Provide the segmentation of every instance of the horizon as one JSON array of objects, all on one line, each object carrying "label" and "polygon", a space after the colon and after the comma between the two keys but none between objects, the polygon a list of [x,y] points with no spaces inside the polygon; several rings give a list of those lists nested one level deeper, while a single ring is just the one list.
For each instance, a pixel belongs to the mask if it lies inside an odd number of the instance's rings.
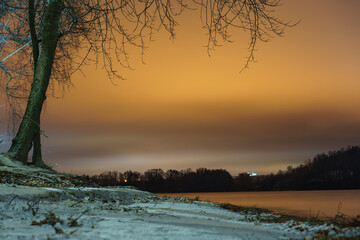
[{"label": "horizon", "polygon": [[96,173],[90,174],[84,173],[80,175],[85,175],[92,176],[99,175],[103,173],[113,172],[114,171],[120,173],[124,173],[128,171],[137,172],[141,173],[139,174],[143,174],[147,171],[150,170],[159,169],[166,173],[167,171],[174,170],[181,172],[192,171],[196,172],[198,169],[217,170],[224,170],[226,171],[234,178],[241,174],[249,174],[249,176],[262,176],[266,175],[273,174],[275,175],[280,173],[281,172],[285,173],[288,169],[288,167],[291,167],[292,169],[300,167],[302,165],[306,165],[307,161],[311,161],[319,155],[323,154],[328,155],[332,153],[347,150],[353,147],[355,147],[360,148],[360,146],[356,145],[350,146],[343,147],[339,149],[333,149],[326,152],[322,152],[315,155],[310,159],[304,160],[304,162],[294,166],[295,165],[290,165],[285,168],[287,169],[278,169],[277,171],[271,172],[265,172],[260,170],[262,169],[251,169],[241,172],[234,173],[224,168],[213,168],[199,167],[194,169],[192,168],[175,169],[171,168],[167,169],[163,169],[159,167],[154,167],[143,171],[133,170],[135,169],[130,169],[123,171],[118,171],[115,169],[111,169]]}]

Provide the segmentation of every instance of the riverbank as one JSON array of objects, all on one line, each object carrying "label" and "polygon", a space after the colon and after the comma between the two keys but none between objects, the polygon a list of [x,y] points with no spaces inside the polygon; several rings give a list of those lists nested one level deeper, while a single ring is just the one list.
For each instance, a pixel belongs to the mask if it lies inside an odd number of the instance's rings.
[{"label": "riverbank", "polygon": [[310,221],[288,217],[257,209],[242,208],[231,206],[226,206],[216,203],[199,201],[195,199],[160,197],[154,194],[127,187],[114,187],[108,188],[91,186],[75,176],[15,163],[0,156],[0,239],[18,240],[23,239],[95,239],[172,239],[176,240],[191,239],[207,239],[211,240],[222,239],[356,239],[360,239],[360,226],[343,226],[329,222],[319,221]]},{"label": "riverbank", "polygon": [[316,239],[320,236],[324,239],[341,239],[345,237],[352,239],[360,236],[360,227],[342,227],[334,224],[317,222],[316,224],[289,218],[285,219],[281,216],[267,212],[251,211],[243,209],[236,212],[225,209],[218,204],[209,202],[203,202],[185,198],[168,198],[130,188],[69,188],[63,189],[43,187],[33,187],[10,184],[0,184],[0,239],[62,239],[67,238],[76,239],[196,239]]},{"label": "riverbank", "polygon": [[163,193],[158,195],[162,196],[196,198],[205,201],[224,203],[228,203],[239,206],[268,209],[275,213],[310,218],[319,218],[323,220],[327,220],[340,215],[347,218],[358,218],[360,222],[360,190],[314,190],[310,191],[275,191],[253,192],[213,192],[203,193]]}]

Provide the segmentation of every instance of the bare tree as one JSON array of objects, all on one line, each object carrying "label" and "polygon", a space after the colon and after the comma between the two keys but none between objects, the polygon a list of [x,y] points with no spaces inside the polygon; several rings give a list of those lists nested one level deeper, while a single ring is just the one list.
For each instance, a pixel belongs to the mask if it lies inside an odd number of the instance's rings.
[{"label": "bare tree", "polygon": [[2,69],[4,90],[11,107],[17,103],[27,105],[24,114],[19,114],[22,118],[18,131],[7,154],[10,158],[27,163],[28,152],[33,148],[32,163],[42,166],[46,164],[42,161],[40,139],[41,135],[40,124],[40,116],[43,104],[54,83],[69,83],[73,72],[81,69],[84,64],[95,63],[103,63],[110,79],[123,77],[115,71],[115,65],[120,65],[126,68],[130,67],[128,59],[128,48],[133,46],[144,50],[155,32],[164,29],[169,33],[171,38],[175,38],[175,28],[178,24],[177,17],[185,10],[199,10],[201,22],[208,35],[207,48],[209,52],[219,45],[219,41],[231,41],[229,32],[239,29],[249,32],[249,55],[244,65],[245,69],[254,59],[254,51],[257,41],[268,41],[274,36],[282,35],[285,28],[291,25],[273,16],[273,12],[279,5],[279,0],[192,0],[187,4],[182,0],[81,0],[77,1],[65,0],[0,0],[0,69]]}]

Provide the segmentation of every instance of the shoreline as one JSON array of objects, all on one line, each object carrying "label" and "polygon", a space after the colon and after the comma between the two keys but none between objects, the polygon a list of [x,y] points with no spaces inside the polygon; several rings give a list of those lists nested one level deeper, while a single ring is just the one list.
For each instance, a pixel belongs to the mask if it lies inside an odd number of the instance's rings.
[{"label": "shoreline", "polygon": [[0,184],[0,239],[61,239],[65,237],[73,239],[108,239],[117,238],[146,239],[173,239],[177,240],[190,239],[250,239],[319,239],[358,239],[360,235],[360,226],[343,226],[328,222],[307,221],[297,218],[274,214],[264,209],[239,207],[231,205],[199,201],[195,199],[181,198],[160,197],[154,194],[127,187],[113,187],[109,188],[91,187],[70,187],[61,189],[52,187],[34,187],[11,184]]},{"label": "shoreline", "polygon": [[160,197],[154,194],[129,187],[99,187],[87,182],[76,176],[70,174],[58,173],[54,171],[21,164],[0,156],[0,239],[19,240],[49,240],[60,240],[66,238],[84,240],[91,239],[118,239],[153,240],[164,239],[181,240],[185,239],[194,240],[202,239],[215,240],[256,239],[279,239],[283,240],[298,239],[314,240],[319,239],[360,239],[360,226],[349,226],[326,222],[315,223],[296,218],[272,213],[267,210],[256,208],[246,208],[210,202],[198,201],[200,199]]},{"label": "shoreline", "polygon": [[162,196],[196,198],[205,201],[209,201],[221,203],[227,203],[238,206],[244,207],[268,209],[277,214],[290,215],[307,218],[319,218],[325,220],[341,215],[351,218],[357,218],[360,214],[360,209],[358,203],[360,200],[360,190],[344,190],[340,192],[336,190],[334,191],[318,191],[281,191],[251,192],[208,192],[186,193],[156,193],[160,196]]},{"label": "shoreline", "polygon": [[[334,224],[341,227],[360,227],[360,218],[359,216],[355,218],[342,215],[338,215],[332,218],[325,219],[314,217],[309,217],[294,215],[283,213],[276,212],[270,209],[254,207],[242,206],[236,205],[229,203],[225,203],[215,202],[207,200],[202,200],[197,197],[193,199],[184,197],[171,197],[169,198],[181,199],[185,199],[190,202],[195,201],[205,202],[218,204],[218,206],[224,209],[234,212],[238,212],[248,214],[273,214],[279,216],[276,220],[272,221],[267,220],[264,222],[273,222],[277,223],[282,222],[293,220],[299,222],[308,222],[315,225],[328,224]],[[169,197],[165,195],[164,197]]]}]

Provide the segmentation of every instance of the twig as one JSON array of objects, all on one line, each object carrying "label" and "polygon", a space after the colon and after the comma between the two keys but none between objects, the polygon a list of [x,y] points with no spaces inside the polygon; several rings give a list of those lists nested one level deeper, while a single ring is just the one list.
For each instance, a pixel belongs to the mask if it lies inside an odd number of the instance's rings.
[{"label": "twig", "polygon": [[89,211],[88,209],[86,210],[84,210],[77,218],[73,219],[69,222],[69,226],[71,227],[75,227],[80,226],[77,221],[86,213]]},{"label": "twig", "polygon": [[28,210],[32,210],[31,211],[34,217],[35,216],[36,216],[39,209],[39,206],[40,200],[35,201],[27,202],[28,208]]},{"label": "twig", "polygon": [[15,200],[18,196],[19,195],[16,195],[9,201],[8,205],[10,205],[14,199]]},{"label": "twig", "polygon": [[13,52],[7,56],[3,58],[0,62],[1,63],[2,63],[12,56],[14,55],[25,47],[29,44],[30,44],[31,41],[28,42],[24,45]]}]

